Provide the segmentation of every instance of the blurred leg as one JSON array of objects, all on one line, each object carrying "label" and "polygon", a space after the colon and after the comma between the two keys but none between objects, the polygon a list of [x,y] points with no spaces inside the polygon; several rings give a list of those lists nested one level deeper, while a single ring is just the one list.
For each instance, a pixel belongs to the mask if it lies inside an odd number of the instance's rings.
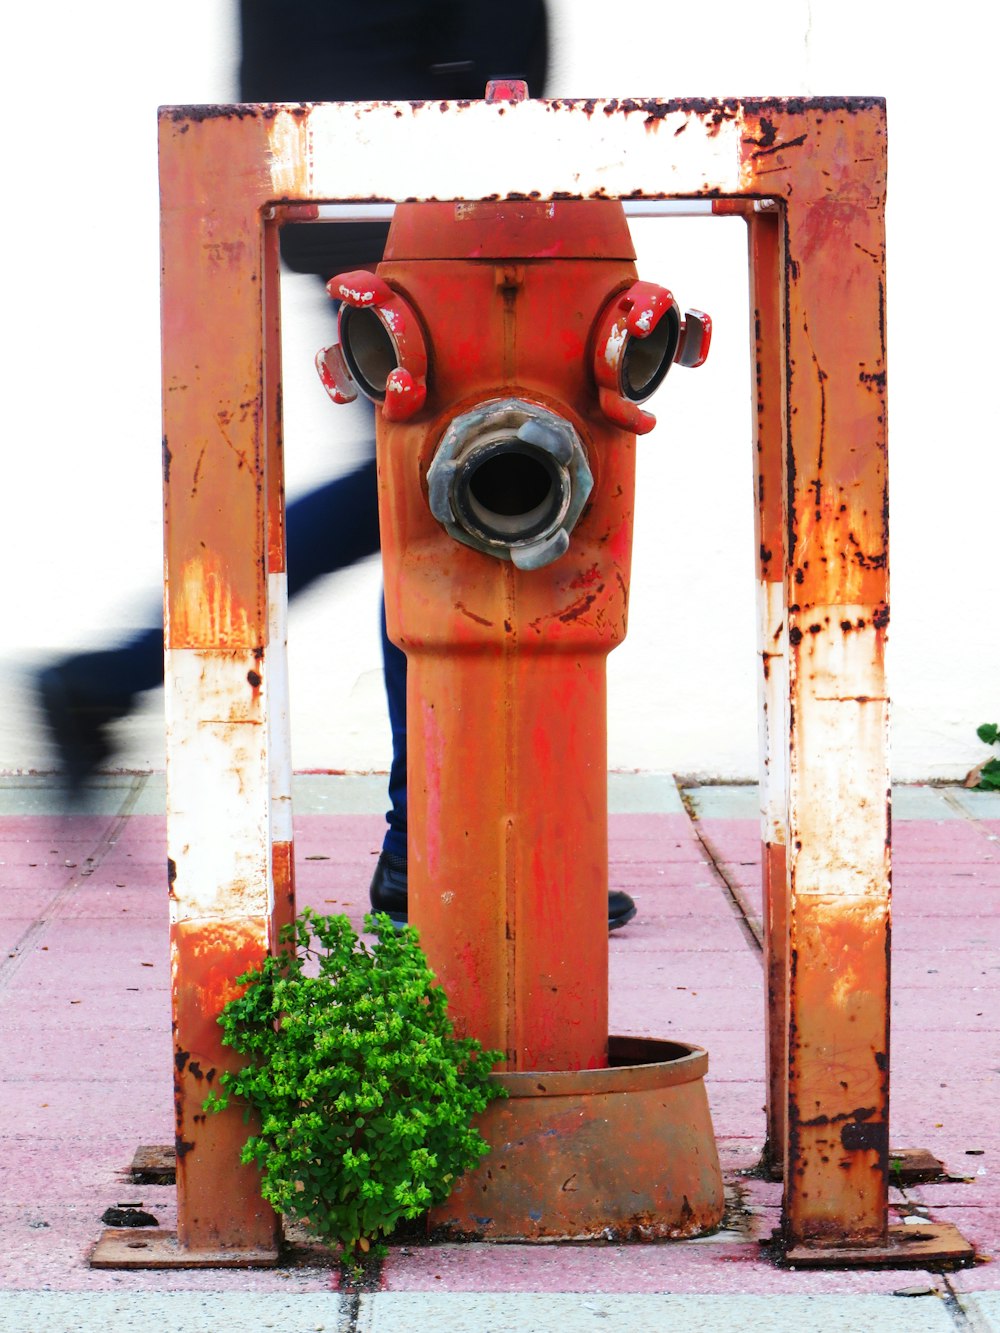
[{"label": "blurred leg", "polygon": [[390,808],[387,814],[388,829],[383,846],[385,851],[405,863],[407,852],[406,836],[407,832],[406,673],[406,656],[387,636],[384,603],[381,612],[381,625],[386,692],[391,730],[393,755],[388,788]]},{"label": "blurred leg", "polygon": [[[71,787],[78,790],[114,751],[109,725],[132,711],[138,695],[163,684],[164,642],[162,624],[142,630],[120,646],[71,655],[40,671],[35,685],[51,738]],[[287,511],[287,559],[289,596],[293,596],[323,576],[349,566],[379,550],[375,460],[371,459],[346,475],[338,477],[290,504]],[[402,796],[403,826],[405,830],[405,788]],[[405,693],[405,657],[403,663]]]}]

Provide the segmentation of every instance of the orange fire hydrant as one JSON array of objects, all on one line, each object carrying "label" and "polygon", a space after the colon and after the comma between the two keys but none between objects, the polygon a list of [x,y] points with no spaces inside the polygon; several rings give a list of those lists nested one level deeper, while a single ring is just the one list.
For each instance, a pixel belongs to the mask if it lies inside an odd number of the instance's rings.
[{"label": "orange fire hydrant", "polygon": [[381,533],[388,631],[408,661],[409,915],[446,993],[458,1029],[506,1052],[507,1069],[581,1070],[608,1064],[606,657],[626,633],[633,511],[635,437],[655,422],[641,407],[673,364],[700,365],[709,351],[710,321],[698,312],[682,313],[668,290],[638,281],[627,223],[619,202],[509,201],[399,205],[379,270],[339,275],[328,287],[340,304],[339,343],[319,355],[320,373],[337,402],[362,392],[375,401]]}]

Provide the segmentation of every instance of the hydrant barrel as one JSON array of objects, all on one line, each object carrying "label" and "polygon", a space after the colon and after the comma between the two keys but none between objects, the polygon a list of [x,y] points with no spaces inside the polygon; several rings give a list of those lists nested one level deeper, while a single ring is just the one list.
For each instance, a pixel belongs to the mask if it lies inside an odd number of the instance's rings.
[{"label": "hydrant barrel", "polygon": [[597,1068],[607,1063],[607,793],[605,658],[625,634],[634,485],[634,439],[602,413],[590,361],[594,323],[610,298],[635,280],[632,247],[622,209],[616,203],[510,203],[400,206],[378,274],[421,326],[426,354],[426,408],[402,421],[380,412],[377,426],[381,523],[388,630],[408,658],[409,910],[460,1029],[505,1052],[508,1069]]}]

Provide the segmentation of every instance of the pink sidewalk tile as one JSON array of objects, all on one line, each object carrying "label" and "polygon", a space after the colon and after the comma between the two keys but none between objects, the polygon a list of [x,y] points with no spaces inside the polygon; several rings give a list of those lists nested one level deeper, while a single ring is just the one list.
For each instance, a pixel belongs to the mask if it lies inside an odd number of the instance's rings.
[{"label": "pink sidewalk tile", "polygon": [[393,1250],[386,1265],[384,1284],[386,1290],[511,1291],[578,1291],[708,1293],[740,1292],[765,1294],[798,1293],[890,1292],[919,1281],[934,1286],[940,1279],[923,1272],[823,1272],[791,1271],[777,1267],[763,1257],[756,1236],[745,1240],[738,1233],[728,1238],[619,1247],[600,1242],[587,1245],[532,1246],[485,1245],[413,1247],[405,1254]]},{"label": "pink sidewalk tile", "polygon": [[[0,892],[0,921],[8,922],[28,918],[33,922],[46,913],[59,889],[40,887],[39,888],[11,889]],[[8,927],[6,933],[10,933]]]},{"label": "pink sidewalk tile", "polygon": [[945,996],[953,987],[982,986],[1000,987],[1000,956],[979,949],[941,948],[932,954],[923,949],[918,951],[895,950],[892,962],[893,983],[906,987],[928,989]]},{"label": "pink sidewalk tile", "polygon": [[8,1083],[4,1089],[5,1117],[8,1124],[16,1125],[19,1136],[58,1142],[82,1131],[91,1138],[101,1126],[115,1132],[126,1124],[134,1134],[136,1143],[165,1143],[173,1141],[172,1091],[169,1068],[154,1082],[129,1079],[108,1080],[97,1063],[89,1067],[86,1053],[81,1050],[80,1066],[91,1071],[91,1077],[26,1083]]},{"label": "pink sidewalk tile", "polygon": [[[138,1142],[169,1143],[172,1125],[164,828],[160,816],[60,819],[33,816],[0,822],[0,912],[15,943],[41,912],[50,916],[41,933],[31,931],[23,959],[0,958],[0,1042],[5,1050],[0,1127],[0,1224],[7,1252],[0,1256],[0,1288],[31,1279],[63,1290],[327,1290],[332,1275],[318,1268],[269,1274],[99,1274],[85,1266],[104,1206],[134,1196],[169,1223],[174,1209],[172,1190],[126,1185],[120,1176]],[[612,1030],[689,1040],[709,1050],[707,1087],[724,1169],[751,1211],[715,1240],[650,1246],[393,1246],[383,1280],[389,1290],[539,1290],[831,1292],[887,1291],[935,1277],[919,1273],[798,1273],[772,1267],[756,1242],[777,1222],[780,1187],[738,1175],[758,1162],[764,1139],[763,982],[759,951],[753,948],[685,815],[620,815],[611,818],[612,883],[634,893],[641,910],[636,922],[609,938]],[[991,1218],[1000,1216],[998,1062],[987,1053],[1000,975],[995,931],[997,843],[990,843],[981,821],[899,822],[894,978],[892,1143],[935,1150],[953,1171],[986,1169],[969,1184],[921,1186],[899,1198],[926,1206],[934,1219],[953,1220],[992,1253],[998,1241]],[[301,902],[360,918],[384,825],[381,815],[297,815],[296,870]],[[756,819],[701,821],[732,879],[756,902],[759,835]],[[958,1291],[1000,1288],[1000,1264],[950,1278]]]},{"label": "pink sidewalk tile", "polygon": [[958,990],[938,991],[935,996],[932,1014],[925,1013],[926,992],[920,988],[908,988],[897,984],[893,986],[891,1011],[894,1032],[899,1033],[909,1027],[918,1026],[922,1032],[941,1030],[949,1033],[961,1029],[967,1032],[997,1032],[996,990],[962,988]]},{"label": "pink sidewalk tile", "polygon": [[916,915],[897,911],[893,913],[892,950],[919,950],[929,958],[952,950],[978,952],[983,957],[996,957],[1000,946],[1000,915],[970,914],[961,915],[944,913],[940,916]]},{"label": "pink sidewalk tile", "polygon": [[91,1021],[71,1024],[67,1034],[72,1040],[59,1039],[50,1029],[10,1024],[0,1027],[0,1040],[8,1073],[5,1085],[49,1083],[65,1079],[68,1084],[85,1078],[100,1082],[153,1082],[162,1086],[169,1085],[169,1066],[173,1053],[169,1030],[169,998],[164,992],[158,1006],[167,1020],[166,1026],[111,1024],[106,1021],[97,1026],[103,1015],[88,1014],[81,1006],[80,1012]]}]

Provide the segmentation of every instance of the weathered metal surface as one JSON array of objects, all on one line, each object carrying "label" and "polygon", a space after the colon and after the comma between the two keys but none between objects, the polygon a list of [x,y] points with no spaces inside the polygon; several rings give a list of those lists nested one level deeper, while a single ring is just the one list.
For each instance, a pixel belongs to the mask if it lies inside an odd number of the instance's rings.
[{"label": "weathered metal surface", "polygon": [[132,1182],[139,1184],[175,1184],[176,1164],[176,1150],[172,1145],[138,1145],[129,1169],[129,1177]]},{"label": "weathered metal surface", "polygon": [[[769,1137],[786,1136],[785,1233],[792,1248],[850,1244],[870,1253],[885,1244],[887,1213],[889,835],[883,654],[886,623],[884,257],[885,118],[879,99],[720,100],[174,108],[160,112],[164,192],[164,456],[168,495],[168,642],[173,652],[207,649],[209,677],[219,685],[224,653],[251,653],[265,647],[268,625],[262,475],[261,237],[275,208],[412,199],[506,200],[625,197],[634,209],[658,200],[773,218],[780,244],[777,304],[786,342],[776,390],[769,356],[758,405],[772,423],[781,415],[780,465],[775,462],[775,424],[760,428],[761,535],[773,531],[775,491],[782,497],[782,543],[761,541],[761,625],[782,650],[761,646],[769,676],[765,842],[775,1005],[783,985],[781,906],[787,908],[787,1129],[778,1118],[780,1014],[769,1021]],[[269,804],[251,744],[238,763],[250,772],[242,823],[232,836],[190,820],[177,826],[179,848],[214,839],[216,852],[202,854],[181,916],[212,915],[220,900],[240,901],[237,915],[256,913],[271,862],[260,850]],[[422,680],[428,712],[415,729],[431,752],[445,740],[436,719],[460,706],[465,728],[454,741],[495,746],[496,716],[482,704],[497,687],[498,657],[478,651],[489,622],[504,624],[510,589],[498,587],[483,602],[455,578],[455,630],[484,687],[453,696]],[[580,565],[558,589],[553,659],[588,617],[607,642],[623,629],[624,607],[591,600],[590,565]],[[480,797],[467,779],[420,795],[436,818]],[[511,859],[548,836],[549,824],[525,822],[494,832]],[[586,659],[567,706],[604,709],[596,657]],[[527,790],[551,757],[526,755],[510,746],[499,755]],[[546,802],[601,804],[597,788],[564,793],[550,781],[535,790]],[[776,737],[785,693],[788,699],[787,818]],[[517,266],[497,261],[494,288],[518,293]],[[202,757],[225,773],[231,752],[205,744]],[[472,309],[480,294],[455,288],[452,306]],[[537,636],[535,613],[516,623],[520,640]],[[441,573],[424,572],[426,596],[438,596]],[[769,278],[755,288],[755,308],[773,297]],[[517,356],[500,320],[489,333]],[[194,774],[175,765],[178,793]],[[537,717],[550,705],[540,676]],[[255,917],[263,940],[271,927],[265,914]],[[604,891],[580,884],[588,904]],[[226,711],[225,734],[243,730]],[[779,892],[787,855],[786,897]],[[473,346],[489,332],[476,325]]]},{"label": "weathered metal surface", "polygon": [[904,1186],[946,1178],[944,1164],[927,1149],[919,1148],[890,1148],[890,1182],[896,1186]]},{"label": "weathered metal surface", "polygon": [[126,1269],[267,1268],[276,1266],[281,1256],[277,1247],[246,1248],[230,1248],[216,1246],[200,1249],[181,1243],[175,1233],[165,1230],[125,1229],[109,1229],[102,1233],[90,1257],[90,1267],[97,1269]]},{"label": "weathered metal surface", "polygon": [[282,928],[294,920],[296,909],[295,896],[292,803],[292,763],[290,737],[290,708],[287,653],[287,578],[282,410],[279,246],[277,225],[264,227],[263,282],[263,319],[264,323],[263,378],[267,499],[267,564],[268,650],[264,683],[267,693],[267,749],[271,894],[271,948],[276,947]]},{"label": "weathered metal surface", "polygon": [[221,651],[169,649],[166,658],[166,709],[168,744],[167,797],[171,911],[173,921],[202,917],[268,916],[274,904],[268,874],[269,789],[263,650]]},{"label": "weathered metal surface", "polygon": [[835,1268],[848,1267],[923,1268],[930,1265],[958,1267],[970,1264],[975,1260],[975,1250],[952,1223],[921,1223],[917,1225],[896,1224],[889,1226],[882,1242],[869,1245],[833,1245],[826,1247],[813,1244],[788,1247],[784,1255],[785,1262],[796,1268]]},{"label": "weathered metal surface", "polygon": [[[624,197],[663,194],[740,194],[752,178],[741,152],[746,102],[590,99],[574,101],[527,101],[519,103],[375,103],[264,107],[269,130],[272,197],[302,199],[483,199],[509,196]],[[386,153],[371,151],[378,138],[386,145]],[[212,108],[207,114],[228,115],[230,108]]]},{"label": "weathered metal surface", "polygon": [[[383,414],[390,419],[405,421],[422,409],[426,398],[427,351],[419,322],[406,299],[387,285],[376,274],[361,270],[336,276],[329,284],[330,295],[342,303],[338,320],[340,341],[348,373],[365,388],[366,395],[381,403]],[[321,377],[327,384],[326,369],[336,381],[337,372],[329,359],[335,349],[328,349],[321,364]],[[361,340],[350,337],[350,331],[363,320]],[[395,364],[386,374],[386,351],[391,351]],[[355,353],[355,341],[367,348],[367,357]],[[376,331],[375,351],[372,355],[372,325]]]},{"label": "weathered metal surface", "polygon": [[666,343],[665,354],[661,361],[660,372],[664,374],[681,350],[683,322],[676,302],[671,292],[653,283],[638,281],[625,291],[615,295],[599,318],[594,343],[593,367],[602,412],[623,429],[644,435],[654,428],[656,419],[652,414],[638,407],[630,381],[625,350],[634,336],[651,337],[658,328],[660,339]]},{"label": "weathered metal surface", "polygon": [[[382,405],[376,427],[387,625],[408,658],[409,908],[460,1029],[503,1051],[511,1068],[576,1069],[603,1066],[607,1031],[606,655],[625,636],[634,480],[634,440],[601,397],[591,349],[610,305],[624,293],[622,325],[604,329],[603,346],[616,352],[615,386],[626,385],[633,404],[651,393],[683,344],[681,318],[669,291],[637,283],[627,228],[618,204],[526,200],[475,204],[399,206],[378,274],[352,273],[333,279],[330,293],[341,300],[344,355],[365,394]],[[391,377],[410,362],[425,397],[403,414],[390,398]],[[370,322],[354,346],[350,311],[370,312],[387,326],[376,342]],[[641,375],[634,383],[625,371],[638,344]],[[673,336],[661,348],[656,329],[669,315]],[[415,361],[409,330],[424,329]],[[475,745],[475,780],[470,782],[469,741]]]},{"label": "weathered metal surface", "polygon": [[492,1103],[477,1124],[493,1150],[477,1169],[461,1177],[448,1200],[430,1213],[431,1232],[493,1240],[656,1239],[693,1237],[714,1229],[721,1221],[724,1201],[722,1179],[703,1079],[709,1059],[700,1047],[652,1039],[610,1037],[608,1070],[549,1073],[535,1071],[494,1075],[508,1096]]},{"label": "weathered metal surface", "polygon": [[[378,276],[405,289],[434,351],[425,412],[408,423],[377,416],[380,505],[387,625],[408,658],[409,909],[460,1029],[505,1052],[510,1069],[588,1069],[606,1063],[607,1001],[606,656],[625,634],[634,478],[634,438],[612,427],[601,411],[586,354],[592,327],[612,294],[636,279],[630,260],[573,259],[579,227],[590,232],[586,205],[521,205],[519,252],[559,254],[554,261],[498,269],[492,260],[387,260]],[[455,541],[432,514],[422,481],[456,410],[515,393],[570,423],[599,479],[560,559],[526,570]],[[421,223],[441,242],[436,210],[397,209],[408,250]],[[462,229],[463,245],[475,244],[476,218]],[[496,232],[496,220],[482,207],[485,236]],[[611,249],[623,222],[612,222]]]},{"label": "weathered metal surface", "polygon": [[758,675],[762,873],[766,1021],[767,1134],[764,1157],[770,1173],[783,1173],[787,1092],[787,828],[788,706],[787,623],[785,609],[785,543],[783,463],[785,384],[783,303],[781,299],[782,259],[782,227],[778,213],[748,215],[748,251],[751,298],[751,345],[754,351],[755,381],[754,439],[756,470],[755,544],[757,549]]},{"label": "weathered metal surface", "polygon": [[784,1224],[788,1245],[880,1245],[887,1235],[889,905],[887,727],[883,664],[887,587],[884,271],[885,122],[880,106],[819,110],[791,108],[749,127],[744,150],[754,165],[765,159],[769,192],[784,198],[783,233],[786,409],[784,466],[786,591],[789,677],[788,900],[788,1094]]},{"label": "weathered metal surface", "polygon": [[240,1154],[248,1132],[241,1114],[208,1114],[201,1107],[210,1090],[217,1089],[219,1073],[239,1067],[240,1058],[221,1044],[218,1017],[228,1000],[241,992],[235,978],[261,961],[268,947],[269,918],[244,917],[231,920],[198,919],[175,923],[171,931],[172,993],[174,1020],[175,1145],[177,1157],[178,1243],[191,1250],[270,1250],[277,1244],[278,1226],[273,1210],[261,1199],[258,1168],[240,1164]]},{"label": "weathered metal surface", "polygon": [[[260,1198],[258,1173],[238,1162],[247,1131],[239,1114],[206,1117],[201,1104],[222,1069],[234,1067],[234,1056],[222,1047],[218,1017],[239,973],[267,953],[275,930],[271,839],[290,780],[290,764],[278,765],[274,786],[268,768],[280,745],[281,717],[272,709],[282,681],[283,661],[273,671],[266,659],[270,636],[282,626],[281,581],[284,577],[280,444],[280,383],[276,228],[263,228],[259,209],[247,205],[245,161],[216,136],[187,135],[169,116],[161,122],[163,310],[163,448],[166,538],[165,600],[169,871],[172,955],[179,1248],[190,1253],[275,1251],[277,1219]],[[254,153],[266,151],[267,132],[259,125]],[[290,850],[279,852],[279,866],[291,868]]]}]

